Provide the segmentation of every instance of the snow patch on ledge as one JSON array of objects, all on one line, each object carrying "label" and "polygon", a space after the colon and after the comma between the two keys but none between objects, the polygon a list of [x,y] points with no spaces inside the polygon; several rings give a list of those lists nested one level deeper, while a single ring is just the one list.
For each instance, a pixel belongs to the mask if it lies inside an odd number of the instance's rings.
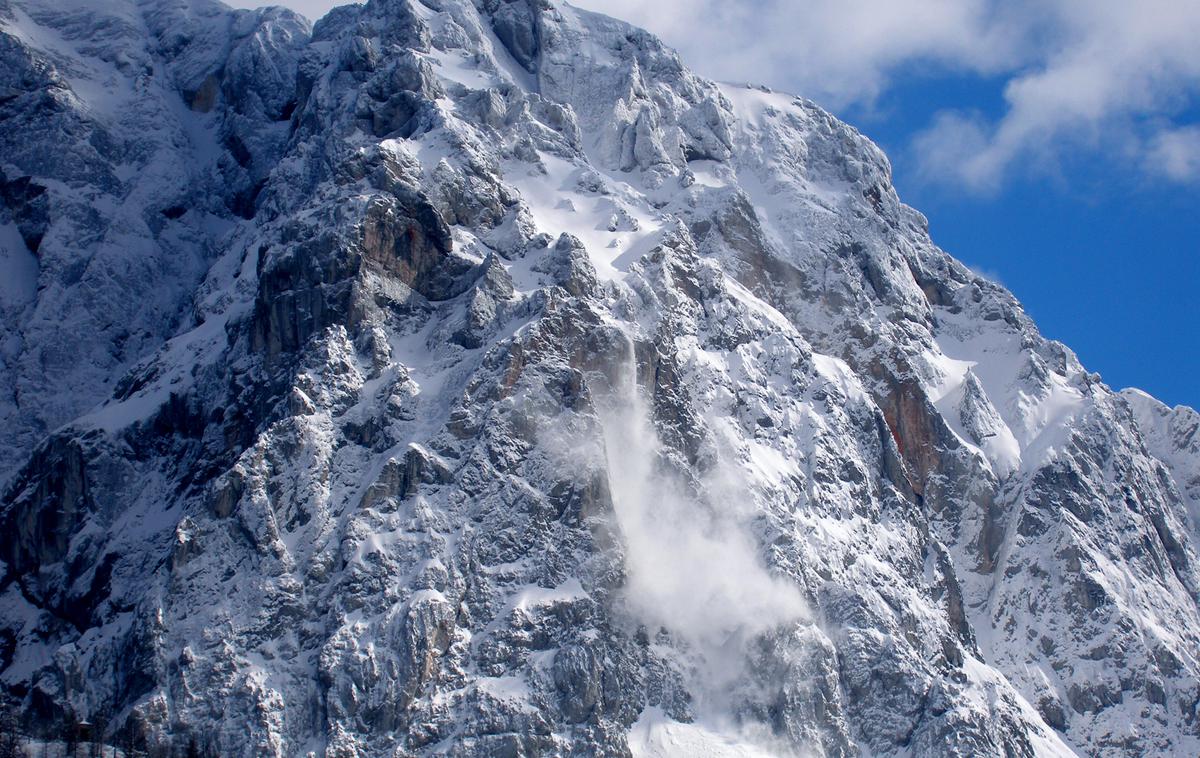
[{"label": "snow patch on ledge", "polygon": [[778,758],[778,754],[765,750],[738,737],[714,730],[698,723],[682,723],[669,718],[660,708],[650,707],[644,710],[629,732],[629,748],[634,758],[759,758]]}]

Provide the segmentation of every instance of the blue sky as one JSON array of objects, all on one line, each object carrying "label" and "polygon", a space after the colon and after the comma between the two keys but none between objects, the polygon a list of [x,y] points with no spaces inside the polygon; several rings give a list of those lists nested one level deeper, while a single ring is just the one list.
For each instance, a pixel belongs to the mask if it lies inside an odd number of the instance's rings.
[{"label": "blue sky", "polygon": [[1085,365],[1114,387],[1139,386],[1167,403],[1200,407],[1200,210],[1200,184],[1146,173],[1108,155],[1103,149],[1066,145],[1042,164],[1017,168],[991,192],[972,192],[955,183],[930,177],[912,142],[938,110],[957,106],[998,117],[1003,107],[1003,82],[991,77],[927,75],[902,78],[869,109],[853,105],[843,115],[884,148],[893,161],[895,182],[902,198],[928,216],[934,241],[956,257],[1013,290],[1046,335],[1061,340],[1077,352]]},{"label": "blue sky", "polygon": [[[1139,386],[1170,404],[1200,404],[1200,172],[1200,0],[776,0],[575,0],[576,4],[630,20],[662,36],[698,72],[716,79],[759,82],[812,98],[853,124],[888,151],[901,198],[928,215],[935,243],[1012,290],[1048,336],[1064,341],[1113,387]],[[327,0],[286,0],[311,19],[333,4]]]}]

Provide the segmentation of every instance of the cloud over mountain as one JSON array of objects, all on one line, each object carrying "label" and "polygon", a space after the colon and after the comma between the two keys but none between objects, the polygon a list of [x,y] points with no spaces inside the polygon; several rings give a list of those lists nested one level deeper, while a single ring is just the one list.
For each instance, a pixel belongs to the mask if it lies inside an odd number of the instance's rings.
[{"label": "cloud over mountain", "polygon": [[1001,3],[987,0],[920,0],[900,4],[876,0],[724,3],[713,0],[670,0],[649,5],[631,0],[580,0],[579,5],[634,20],[655,31],[693,60],[704,73],[724,79],[767,80],[836,108],[871,104],[899,80],[909,76],[978,75],[1003,79],[1004,112],[997,117],[954,110],[939,111],[912,144],[927,178],[983,191],[995,189],[1011,170],[1029,162],[1044,166],[1080,151],[1175,181],[1194,181],[1200,174],[1196,133],[1183,118],[1200,89],[1200,3],[1159,0],[1135,4],[1105,0]]}]

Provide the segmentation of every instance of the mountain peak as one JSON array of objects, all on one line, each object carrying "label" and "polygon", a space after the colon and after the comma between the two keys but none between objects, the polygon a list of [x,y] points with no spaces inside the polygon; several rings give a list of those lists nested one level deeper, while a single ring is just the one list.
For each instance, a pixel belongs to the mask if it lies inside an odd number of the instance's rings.
[{"label": "mountain peak", "polygon": [[652,34],[560,2],[379,1],[336,9],[313,26],[287,11],[236,12],[200,2],[131,3],[104,11],[10,0],[0,24],[0,198],[3,455],[0,682],[31,731],[45,739],[85,719],[120,747],[220,755],[1031,755],[1197,753],[1200,611],[1189,421],[1134,393],[1114,394],[1063,345],[1044,339],[1011,294],[936,248],[923,217],[897,197],[886,156],[860,133],[801,97],[699,78]]}]

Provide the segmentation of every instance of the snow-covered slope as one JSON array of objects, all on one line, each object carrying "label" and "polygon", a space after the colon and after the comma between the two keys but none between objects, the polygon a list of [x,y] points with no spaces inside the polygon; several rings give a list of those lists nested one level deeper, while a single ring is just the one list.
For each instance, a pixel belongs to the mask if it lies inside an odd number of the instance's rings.
[{"label": "snow-covered slope", "polygon": [[0,684],[42,730],[85,717],[114,738],[221,755],[1193,755],[1200,752],[1200,618],[1190,426],[1139,395],[1114,395],[1063,346],[1043,339],[1011,295],[935,248],[920,214],[898,202],[885,157],[864,137],[805,100],[749,86],[718,85],[696,77],[651,34],[553,0],[383,0],[337,9],[312,27],[286,11],[235,12],[202,0],[0,0],[0,169],[3,173],[3,509],[0,513]]},{"label": "snow-covered slope", "polygon": [[1130,405],[1147,450],[1166,467],[1166,474],[1177,486],[1188,511],[1194,541],[1200,539],[1200,413],[1185,406],[1178,406],[1172,409],[1145,393],[1131,388],[1121,393]]},{"label": "snow-covered slope", "polygon": [[[190,323],[192,298],[254,188],[278,158],[288,123],[276,121],[293,95],[297,49],[308,40],[308,23],[287,11],[233,12],[217,2],[7,2],[0,3],[0,196],[4,201],[1,319],[0,481],[4,481],[41,438],[110,395],[122,374]],[[220,84],[212,73],[224,71]]]}]

